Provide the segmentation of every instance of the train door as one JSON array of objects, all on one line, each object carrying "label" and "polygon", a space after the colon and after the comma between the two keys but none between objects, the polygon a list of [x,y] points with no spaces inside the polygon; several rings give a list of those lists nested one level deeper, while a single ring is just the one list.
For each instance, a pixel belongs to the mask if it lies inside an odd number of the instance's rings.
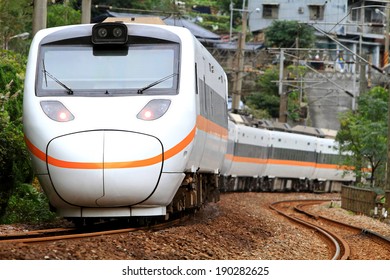
[{"label": "train door", "polygon": [[200,168],[201,162],[203,156],[203,152],[206,140],[207,122],[206,123],[207,109],[207,105],[205,101],[205,81],[204,58],[196,52],[195,57],[194,73],[195,77],[195,85],[196,115],[196,120],[197,134],[188,168],[190,168],[192,172],[196,171]]},{"label": "train door", "polygon": [[205,57],[202,57],[203,65],[203,73],[202,86],[200,89],[200,101],[201,107],[200,114],[201,114],[200,118],[201,128],[203,132],[204,138],[204,148],[202,152],[201,161],[201,166],[204,171],[212,171],[209,169],[213,169],[212,160],[211,156],[208,152],[210,145],[212,145],[212,142],[210,134],[210,120],[212,116],[213,107],[212,100],[212,91],[208,85],[209,79],[207,72],[208,71],[207,66],[207,62]]},{"label": "train door", "polygon": [[200,100],[201,113],[200,120],[200,127],[204,135],[205,133],[205,144],[201,161],[201,169],[206,172],[212,172],[216,173],[220,171],[226,151],[227,145],[227,115],[226,98],[224,95],[226,82],[222,74],[222,69],[218,68],[215,61],[209,56],[205,55],[203,58],[203,69],[204,73],[203,78],[203,84],[201,89]]}]

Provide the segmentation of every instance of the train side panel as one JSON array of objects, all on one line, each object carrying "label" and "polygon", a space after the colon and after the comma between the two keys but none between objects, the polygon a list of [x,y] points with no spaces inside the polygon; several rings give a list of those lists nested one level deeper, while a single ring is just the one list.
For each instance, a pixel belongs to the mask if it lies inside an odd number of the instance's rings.
[{"label": "train side panel", "polygon": [[316,140],[318,141],[317,150],[317,157],[318,157],[317,161],[316,170],[314,174],[313,173],[313,178],[321,180],[330,180],[343,181],[343,171],[339,165],[339,161],[340,157],[337,148],[333,139],[320,139],[320,138]]},{"label": "train side panel", "polygon": [[252,127],[237,125],[237,140],[235,144],[232,167],[230,172],[232,176],[243,177],[260,177],[264,176],[264,172],[267,164],[267,152],[270,134],[269,131]]},{"label": "train side panel", "polygon": [[272,131],[270,139],[270,145],[267,168],[264,174],[269,177],[284,178],[294,178],[298,179],[311,178],[315,168],[316,154],[316,142],[314,137],[303,135],[282,132]]},{"label": "train side panel", "polygon": [[194,93],[196,108],[196,126],[197,128],[194,148],[187,166],[187,170],[194,172],[205,173],[212,173],[216,174],[221,170],[227,147],[228,137],[227,108],[227,78],[223,69],[205,48],[197,41],[195,41],[195,65],[187,65],[195,70],[195,95]]},{"label": "train side panel", "polygon": [[342,155],[339,154],[337,143],[334,139],[317,138],[317,163],[315,171],[312,179],[316,181],[317,186],[315,188],[320,190],[329,192],[332,191],[341,191],[341,184],[348,184],[355,180],[353,173],[349,171],[346,167],[341,165],[341,159]]},{"label": "train side panel", "polygon": [[237,140],[237,125],[231,121],[229,119],[228,124],[228,143],[226,152],[221,171],[221,175],[224,176],[230,176],[232,173],[232,167],[233,163],[234,153],[235,144]]}]

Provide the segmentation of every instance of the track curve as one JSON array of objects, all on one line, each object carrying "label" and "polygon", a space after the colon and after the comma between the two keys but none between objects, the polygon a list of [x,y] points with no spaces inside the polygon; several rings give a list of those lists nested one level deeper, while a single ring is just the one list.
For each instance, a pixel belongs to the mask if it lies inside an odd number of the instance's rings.
[{"label": "track curve", "polygon": [[[327,244],[333,244],[329,246],[334,254],[331,259],[338,259],[342,260],[351,259],[359,259],[358,254],[365,254],[359,251],[370,250],[375,246],[381,246],[382,251],[384,251],[383,258],[386,259],[390,259],[390,238],[381,235],[370,230],[351,225],[322,216],[314,214],[307,209],[317,204],[330,202],[333,200],[286,200],[284,201],[279,201],[271,204],[270,208],[287,217],[290,219],[303,225],[314,229],[328,239]],[[374,245],[366,245],[371,243]],[[331,238],[327,237],[329,234]]]},{"label": "track curve", "polygon": [[[288,204],[288,205],[292,203],[301,202],[300,200],[288,200],[286,201],[280,201],[270,204],[270,208],[274,210],[280,214],[304,226],[315,230],[329,247],[331,248],[331,260],[339,260],[337,259],[343,260],[348,259],[350,250],[348,244],[339,236],[335,234],[320,226],[315,225],[302,219],[297,217],[292,213],[288,211],[284,211],[277,207],[283,204]],[[314,200],[314,203],[322,203],[330,200]]]}]

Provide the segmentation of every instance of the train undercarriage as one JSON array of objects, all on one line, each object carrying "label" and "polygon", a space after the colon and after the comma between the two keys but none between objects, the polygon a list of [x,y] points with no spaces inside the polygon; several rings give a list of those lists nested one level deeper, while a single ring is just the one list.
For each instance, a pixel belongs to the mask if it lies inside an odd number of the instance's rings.
[{"label": "train undercarriage", "polygon": [[204,205],[211,202],[218,202],[220,198],[218,174],[208,174],[188,173],[182,183],[171,203],[167,207],[167,213],[171,214],[184,211],[201,209],[200,208]]},{"label": "train undercarriage", "polygon": [[260,192],[270,192],[277,191],[284,192],[288,191],[295,192],[314,192],[318,193],[323,192],[341,192],[341,185],[348,185],[352,182],[344,181],[317,180],[312,180],[305,178],[298,179],[294,178],[259,177],[244,177],[222,176],[219,178],[220,184],[220,190],[223,192],[235,192],[240,191],[245,192],[249,191]]}]

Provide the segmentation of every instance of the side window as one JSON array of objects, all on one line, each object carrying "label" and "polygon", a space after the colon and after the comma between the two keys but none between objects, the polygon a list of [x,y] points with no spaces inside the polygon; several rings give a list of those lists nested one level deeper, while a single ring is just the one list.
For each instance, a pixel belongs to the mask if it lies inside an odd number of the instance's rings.
[{"label": "side window", "polygon": [[310,20],[323,20],[324,18],[324,5],[309,5],[309,14]]},{"label": "side window", "polygon": [[207,109],[206,92],[206,86],[204,80],[198,78],[198,88],[200,104],[200,114],[203,116],[207,116]]},{"label": "side window", "polygon": [[198,79],[198,67],[196,62],[195,64],[195,93],[198,94],[199,94],[199,90]]},{"label": "side window", "polygon": [[276,4],[264,4],[263,7],[263,15],[262,13],[263,18],[268,19],[276,19],[278,18],[279,6]]}]

